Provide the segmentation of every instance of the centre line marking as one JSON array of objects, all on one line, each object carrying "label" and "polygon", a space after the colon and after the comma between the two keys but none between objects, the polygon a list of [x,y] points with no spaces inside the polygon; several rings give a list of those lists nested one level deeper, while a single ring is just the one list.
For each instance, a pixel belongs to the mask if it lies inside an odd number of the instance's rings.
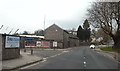
[{"label": "centre line marking", "polygon": [[85,64],[86,64],[85,60],[84,63]]}]

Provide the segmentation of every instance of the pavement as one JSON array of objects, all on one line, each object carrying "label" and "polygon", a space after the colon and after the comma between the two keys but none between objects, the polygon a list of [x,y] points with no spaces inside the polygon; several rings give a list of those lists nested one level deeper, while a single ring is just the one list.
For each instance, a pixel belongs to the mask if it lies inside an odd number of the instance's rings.
[{"label": "pavement", "polygon": [[27,52],[27,53],[22,51],[20,52],[21,56],[19,58],[15,59],[7,60],[3,61],[0,61],[1,62],[2,62],[2,67],[3,71],[5,69],[13,70],[21,67],[26,66],[39,61],[42,61],[43,58],[42,57],[38,57],[34,55],[31,55],[31,54]]}]

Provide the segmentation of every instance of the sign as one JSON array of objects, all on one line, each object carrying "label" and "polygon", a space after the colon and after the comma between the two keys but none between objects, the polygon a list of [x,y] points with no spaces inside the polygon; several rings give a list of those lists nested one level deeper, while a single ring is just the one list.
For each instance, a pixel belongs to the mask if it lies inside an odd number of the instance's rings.
[{"label": "sign", "polygon": [[6,36],[5,47],[7,48],[11,48],[20,47],[20,37],[10,36]]},{"label": "sign", "polygon": [[36,44],[37,47],[41,47],[42,45],[41,41],[37,41]]},{"label": "sign", "polygon": [[57,42],[53,42],[53,47],[57,47]]},{"label": "sign", "polygon": [[50,42],[46,41],[42,41],[42,47],[47,48],[51,47],[50,46]]},{"label": "sign", "polygon": [[25,47],[36,47],[36,42],[34,38],[28,37],[26,38],[25,39]]}]

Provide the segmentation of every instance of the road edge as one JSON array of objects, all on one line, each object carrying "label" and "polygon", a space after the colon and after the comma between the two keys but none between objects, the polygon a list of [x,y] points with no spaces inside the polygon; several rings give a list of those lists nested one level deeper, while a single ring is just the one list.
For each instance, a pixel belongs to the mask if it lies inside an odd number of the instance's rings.
[{"label": "road edge", "polygon": [[6,70],[4,71],[9,70],[10,71],[19,69],[20,68],[34,64],[38,62],[43,61],[43,58],[40,59],[29,63],[27,63],[22,65],[9,69],[2,69],[2,71],[3,71]]}]

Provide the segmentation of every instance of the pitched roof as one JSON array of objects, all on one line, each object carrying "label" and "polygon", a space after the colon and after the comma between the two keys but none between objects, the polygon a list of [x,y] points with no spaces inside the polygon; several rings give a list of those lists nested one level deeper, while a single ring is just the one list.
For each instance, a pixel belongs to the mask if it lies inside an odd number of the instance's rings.
[{"label": "pitched roof", "polygon": [[52,27],[56,27],[62,30],[68,34],[69,34],[67,30],[62,29],[62,28],[55,24],[52,25],[45,29],[46,30]]},{"label": "pitched roof", "polygon": [[57,27],[61,29],[62,31],[63,29],[62,28],[55,24],[52,25],[45,29],[46,30],[52,27]]}]

